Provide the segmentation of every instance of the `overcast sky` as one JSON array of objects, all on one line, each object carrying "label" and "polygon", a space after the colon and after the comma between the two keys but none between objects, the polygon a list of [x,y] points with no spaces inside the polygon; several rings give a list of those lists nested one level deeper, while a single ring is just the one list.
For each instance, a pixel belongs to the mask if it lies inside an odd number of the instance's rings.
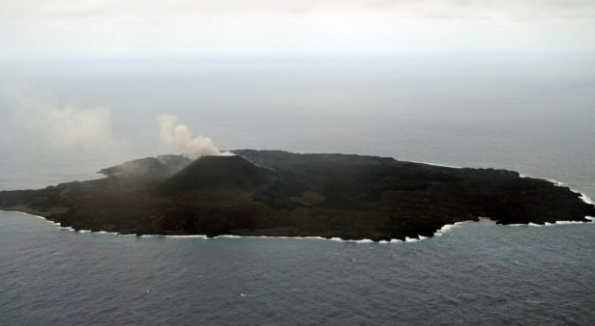
[{"label": "overcast sky", "polygon": [[206,55],[278,55],[387,54],[401,52],[572,52],[582,53],[595,51],[595,0],[318,0],[58,0],[1,0],[0,5],[0,54],[6,57],[147,56]]}]

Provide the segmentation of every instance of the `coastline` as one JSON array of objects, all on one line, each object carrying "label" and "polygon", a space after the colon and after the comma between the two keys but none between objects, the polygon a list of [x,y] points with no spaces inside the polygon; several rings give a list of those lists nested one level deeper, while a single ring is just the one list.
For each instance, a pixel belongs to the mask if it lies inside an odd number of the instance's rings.
[{"label": "coastline", "polygon": [[[467,220],[461,220],[451,224],[445,224],[441,226],[434,231],[428,230],[424,233],[417,229],[402,238],[395,238],[387,237],[383,239],[376,239],[366,238],[365,235],[359,240],[358,237],[342,239],[342,235],[333,235],[333,237],[327,237],[306,234],[311,233],[317,234],[319,232],[306,232],[305,235],[288,236],[282,235],[266,235],[268,232],[262,232],[263,235],[258,235],[259,232],[241,235],[224,233],[220,234],[196,234],[180,232],[182,234],[136,233],[122,233],[111,231],[105,231],[98,227],[93,231],[86,229],[84,225],[80,225],[76,228],[69,226],[62,226],[62,223],[51,220],[43,216],[44,212],[33,209],[25,204],[20,205],[5,207],[4,211],[14,211],[29,215],[32,215],[56,226],[60,229],[71,231],[83,234],[88,233],[113,235],[132,236],[141,238],[144,237],[184,239],[191,238],[207,239],[226,238],[262,238],[285,239],[324,240],[352,243],[408,243],[421,241],[429,238],[441,236],[458,225],[474,221],[479,221],[486,219],[498,224],[497,221],[486,217],[476,217],[466,216]],[[546,222],[542,221],[522,223],[502,223],[503,225],[518,226],[533,226],[537,227],[561,225],[591,223],[595,222],[595,217],[591,216],[584,216],[583,220],[563,220]],[[526,178],[537,179],[548,182],[557,187],[564,187],[568,190],[573,193],[584,203],[593,205],[592,199],[586,194],[569,187],[564,183],[553,179],[535,177],[517,172],[514,173],[520,178]],[[435,163],[411,161],[405,161],[411,163],[455,169],[464,169],[464,167],[443,165]]]},{"label": "coastline", "polygon": [[[414,243],[442,236],[448,233],[454,229],[468,223],[475,222],[489,221],[495,225],[506,227],[539,227],[582,224],[588,224],[595,223],[595,217],[585,216],[589,221],[585,222],[577,221],[557,221],[553,223],[546,222],[543,224],[530,223],[526,224],[499,224],[487,217],[478,217],[477,220],[467,220],[444,225],[430,236],[426,236],[418,235],[417,238],[411,237],[407,237],[403,240],[395,238],[388,240],[375,241],[371,239],[347,240],[337,237],[327,238],[319,236],[290,236],[244,235],[224,234],[211,237],[204,234],[172,235],[148,234],[137,235],[130,233],[122,233],[106,231],[102,230],[98,231],[93,231],[86,229],[77,230],[72,227],[63,227],[61,223],[50,220],[45,217],[28,212],[0,209],[0,212],[14,212],[37,218],[58,228],[58,229],[82,234],[89,234],[143,238],[182,239],[199,239],[203,240],[226,239],[266,239],[289,240],[321,240],[345,243],[364,244],[391,244]],[[593,204],[592,200],[585,194],[571,189],[581,195],[580,198],[586,203]],[[555,184],[564,184],[554,180]]]},{"label": "coastline", "polygon": [[[174,235],[146,234],[138,236],[131,233],[123,233],[104,231],[93,231],[85,229],[77,230],[71,227],[64,227],[59,223],[48,219],[43,216],[21,211],[13,211],[0,209],[0,212],[9,212],[16,213],[37,218],[56,227],[60,230],[83,234],[90,234],[144,238],[182,239],[200,239],[204,240],[219,239],[242,239],[240,238],[252,239],[307,240],[322,240],[346,243],[367,244],[390,244],[413,243],[433,238],[442,236],[449,232],[453,229],[467,223],[474,222],[478,222],[472,220],[453,223],[454,224],[446,224],[429,237],[418,235],[418,238],[409,237],[405,237],[405,240],[397,239],[374,241],[371,239],[347,240],[337,237],[327,238],[319,236],[294,236],[240,235],[226,234],[209,237],[204,234]],[[480,218],[480,220],[490,220],[485,218]]]}]

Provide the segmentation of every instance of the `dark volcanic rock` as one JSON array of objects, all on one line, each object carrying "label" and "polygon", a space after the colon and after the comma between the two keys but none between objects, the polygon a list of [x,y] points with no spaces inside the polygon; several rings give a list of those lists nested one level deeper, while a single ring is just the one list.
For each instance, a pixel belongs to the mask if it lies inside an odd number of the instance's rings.
[{"label": "dark volcanic rock", "polygon": [[263,187],[271,183],[273,178],[270,171],[259,167],[248,161],[242,156],[207,156],[199,158],[174,175],[159,186],[159,189],[166,191],[189,192],[236,191],[252,191]]},{"label": "dark volcanic rock", "polygon": [[562,221],[588,221],[584,216],[595,216],[595,207],[582,201],[577,193],[541,179],[523,178],[513,171],[486,169],[460,169],[397,161],[391,158],[336,154],[296,154],[279,151],[236,150],[237,156],[206,156],[191,162],[179,156],[170,156],[140,159],[102,170],[108,178],[92,181],[67,183],[38,190],[0,192],[0,208],[36,213],[76,229],[104,230],[140,234],[206,234],[210,236],[222,234],[252,235],[340,237],[344,239],[368,238],[378,240],[432,235],[445,224],[488,217],[502,224],[519,223],[539,223]]},{"label": "dark volcanic rock", "polygon": [[163,155],[156,157],[150,157],[129,161],[122,164],[100,170],[99,173],[103,174],[110,178],[114,179],[125,180],[136,183],[147,183],[161,180],[162,181],[178,172],[191,163],[190,160],[180,155]]}]

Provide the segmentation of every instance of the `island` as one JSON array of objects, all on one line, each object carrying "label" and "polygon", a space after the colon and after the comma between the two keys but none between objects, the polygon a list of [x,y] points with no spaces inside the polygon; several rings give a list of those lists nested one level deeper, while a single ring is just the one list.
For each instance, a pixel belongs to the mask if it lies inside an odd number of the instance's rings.
[{"label": "island", "polygon": [[96,180],[68,182],[37,190],[0,191],[0,208],[35,214],[75,230],[108,231],[124,234],[185,235],[200,234],[212,237],[220,235],[261,236],[317,236],[327,238],[384,240],[429,237],[446,225],[485,217],[502,224],[542,224],[560,221],[590,222],[589,216],[595,216],[595,207],[581,199],[579,194],[566,187],[541,179],[525,177],[514,171],[496,169],[454,168],[402,161],[393,158],[342,154],[300,154],[281,151],[253,150],[234,150],[231,155],[204,156],[192,161],[182,156],[170,155],[139,159],[101,170],[105,177]]}]

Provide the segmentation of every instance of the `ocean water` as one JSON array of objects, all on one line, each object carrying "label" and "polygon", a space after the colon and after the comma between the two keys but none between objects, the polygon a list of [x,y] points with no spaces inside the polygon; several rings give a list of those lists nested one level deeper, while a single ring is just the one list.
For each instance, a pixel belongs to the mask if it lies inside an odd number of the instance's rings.
[{"label": "ocean water", "polygon": [[594,225],[566,225],[551,227],[504,227],[485,222],[464,224],[439,237],[412,243],[390,244],[362,244],[315,240],[259,239],[142,238],[100,234],[82,234],[59,229],[39,219],[18,213],[3,212],[0,216],[1,260],[0,325],[11,325],[308,325],[318,324],[345,325],[592,325],[595,320],[595,268],[593,239]]},{"label": "ocean water", "polygon": [[[575,224],[540,227],[498,226],[488,221],[459,224],[441,236],[416,242],[383,244],[270,238],[154,238],[65,231],[32,215],[0,211],[0,325],[315,325],[595,325],[595,224]],[[213,63],[206,68],[150,70],[147,66],[117,69],[109,65],[75,67],[65,65],[40,71],[36,87],[52,92],[52,101],[86,109],[99,105],[111,108],[113,132],[135,143],[125,154],[114,156],[97,150],[57,148],[45,142],[53,135],[45,131],[38,140],[34,130],[22,135],[22,123],[11,101],[0,100],[0,110],[9,120],[0,131],[0,189],[33,188],[70,180],[94,178],[98,169],[128,159],[167,151],[156,144],[154,114],[167,111],[178,116],[192,129],[212,137],[221,148],[269,148],[308,152],[341,152],[391,156],[400,159],[461,166],[509,168],[527,175],[556,179],[595,199],[595,92],[595,72],[583,61],[550,60],[546,62],[473,62],[454,68],[443,63],[409,65],[396,63],[358,65],[351,62],[302,63],[289,68],[272,63],[251,65]]]}]

